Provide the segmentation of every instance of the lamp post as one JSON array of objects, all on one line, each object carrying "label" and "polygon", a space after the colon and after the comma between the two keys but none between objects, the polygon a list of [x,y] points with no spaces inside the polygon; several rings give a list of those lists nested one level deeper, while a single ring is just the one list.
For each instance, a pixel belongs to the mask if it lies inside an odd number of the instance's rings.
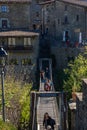
[{"label": "lamp post", "polygon": [[4,69],[6,61],[7,53],[1,46],[0,48],[0,59],[1,65],[0,63],[1,69],[1,84],[2,88],[1,86],[2,90],[2,114],[3,120],[5,123],[5,105],[4,92]]}]

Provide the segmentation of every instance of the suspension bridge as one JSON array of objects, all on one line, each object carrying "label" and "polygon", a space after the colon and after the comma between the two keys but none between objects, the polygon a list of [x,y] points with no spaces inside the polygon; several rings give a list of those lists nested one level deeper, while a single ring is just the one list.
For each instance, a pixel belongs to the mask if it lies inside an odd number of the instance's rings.
[{"label": "suspension bridge", "polygon": [[49,69],[49,79],[50,79],[52,83],[52,87],[50,91],[45,91],[44,89],[45,81],[42,81],[40,76],[40,82],[39,91],[37,92],[33,92],[33,94],[31,95],[33,95],[32,99],[34,99],[33,102],[32,121],[32,130],[45,130],[44,126],[43,125],[43,121],[44,113],[46,113],[47,112],[51,118],[55,120],[56,124],[55,125],[54,130],[68,130],[68,115],[67,117],[68,110],[67,106],[66,93],[62,92],[56,92],[54,88],[52,76],[52,63],[51,59],[47,58],[41,58],[39,61],[39,65],[40,71],[45,69],[47,66]]}]

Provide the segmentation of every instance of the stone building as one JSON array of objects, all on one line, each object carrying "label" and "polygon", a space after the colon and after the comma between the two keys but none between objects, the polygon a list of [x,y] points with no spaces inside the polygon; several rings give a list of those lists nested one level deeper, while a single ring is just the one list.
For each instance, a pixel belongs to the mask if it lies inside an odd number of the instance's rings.
[{"label": "stone building", "polygon": [[69,119],[70,117],[68,124],[69,122],[69,129],[72,130],[76,130],[76,125],[75,127],[76,122],[75,124],[76,120],[76,103],[75,100],[74,102],[72,98],[69,103],[70,112],[69,115]]},{"label": "stone building", "polygon": [[1,31],[4,30],[20,29],[24,29],[29,30],[30,22],[30,7],[31,1],[29,0],[2,0],[4,1],[0,0],[0,29]]},{"label": "stone building", "polygon": [[86,10],[87,2],[83,0],[79,2],[78,0],[61,0],[63,1],[57,0],[56,3],[56,14],[57,18],[55,19],[56,33],[56,37],[59,37],[61,41],[62,39],[63,41],[63,34],[65,30],[65,35],[66,39],[68,34],[68,36],[70,41],[73,42],[78,41],[79,43],[79,33],[82,32],[82,35],[83,39],[86,38],[86,34],[87,36],[86,31]]},{"label": "stone building", "polygon": [[3,46],[4,49],[6,49],[9,55],[8,58],[8,63],[11,67],[11,65],[15,65],[16,71],[14,71],[18,74],[20,74],[19,72],[23,71],[23,73],[29,72],[29,74],[32,68],[33,70],[34,74],[37,66],[37,64],[36,66],[38,56],[39,38],[39,34],[34,32],[32,32],[30,31],[31,27],[31,23],[30,21],[31,17],[30,14],[31,10],[30,5],[31,7],[31,1],[29,0],[0,0],[0,46]]},{"label": "stone building", "polygon": [[69,62],[74,60],[76,56],[77,57],[79,54],[84,55],[82,54],[86,51],[85,47],[77,47],[79,48],[73,47],[75,48],[71,47],[63,47],[65,46],[60,47],[56,45],[52,45],[54,46],[51,46],[51,53],[55,56],[56,62],[56,67],[58,70],[66,68]]},{"label": "stone building", "polygon": [[19,72],[22,72],[26,74],[27,73],[28,75],[31,71],[33,75],[36,70],[37,66],[38,50],[39,44],[38,46],[39,42],[39,34],[37,33],[32,32],[18,31],[7,31],[5,32],[0,32],[0,46],[4,46],[3,47],[8,53],[8,66],[9,64],[8,68],[12,66],[15,66],[15,71],[17,75],[21,73]]},{"label": "stone building", "polygon": [[55,24],[54,26],[55,12],[55,1],[53,0],[50,0],[46,1],[40,1],[39,4],[42,8],[41,7],[42,11],[41,9],[42,13],[42,24],[41,22],[42,26],[42,33],[44,34],[49,32],[49,35],[53,36],[51,35],[54,34],[55,34],[55,26],[54,28]]},{"label": "stone building", "polygon": [[38,31],[38,33],[41,29],[42,19],[42,10],[41,12],[42,8],[39,4],[39,1],[37,0],[32,0],[30,8],[30,16],[31,20],[30,21],[31,25],[30,23],[31,27],[31,30]]},{"label": "stone building", "polygon": [[[79,36],[80,32],[82,33],[82,37],[84,40],[87,36],[87,21],[86,23],[87,17],[87,1],[83,0],[56,0],[55,2],[51,2],[53,3],[48,5],[46,4],[44,4],[45,11],[46,9],[48,12],[47,20],[48,22],[49,34],[55,38],[59,41],[59,40],[62,41],[63,39],[64,32],[67,39],[67,36],[71,42],[79,41]],[[45,15],[44,17],[46,17]]]},{"label": "stone building", "polygon": [[83,79],[82,88],[82,92],[75,93],[76,97],[76,101],[73,101],[69,103],[69,105],[71,112],[71,130],[87,130],[87,79]]},{"label": "stone building", "polygon": [[77,130],[86,130],[87,128],[87,79],[85,79],[83,80],[82,89],[82,94],[83,92],[82,96],[80,95],[79,97],[77,94],[77,104],[76,102],[77,107],[77,111],[76,120],[76,124]]},{"label": "stone building", "polygon": [[[40,2],[40,4],[42,7],[42,28],[43,26],[42,30],[44,33],[48,32],[48,36],[49,42],[51,45],[51,51],[53,55],[55,55],[57,63],[57,68],[61,69],[66,67],[68,63],[68,61],[73,60],[77,55],[78,57],[79,53],[83,53],[85,50],[80,45],[80,48],[78,47],[81,40],[82,43],[82,40],[86,39],[87,31],[87,23],[86,21],[87,17],[86,13],[87,15],[86,7],[87,9],[87,1],[83,0],[55,0],[49,0],[51,1],[46,1]],[[65,43],[68,39],[70,41],[69,46],[68,48],[66,43]]]}]

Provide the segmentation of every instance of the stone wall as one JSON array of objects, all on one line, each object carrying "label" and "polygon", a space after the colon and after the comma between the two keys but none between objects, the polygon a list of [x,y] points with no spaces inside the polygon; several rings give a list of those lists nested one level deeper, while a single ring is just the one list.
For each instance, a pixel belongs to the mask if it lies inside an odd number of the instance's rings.
[{"label": "stone wall", "polygon": [[59,69],[63,69],[63,68],[67,67],[69,61],[72,60],[77,56],[85,50],[82,48],[74,48],[66,47],[62,47],[52,46],[51,49],[51,53],[54,54],[56,59],[57,65],[56,67]]},{"label": "stone wall", "polygon": [[[79,36],[79,32],[81,31],[83,35],[83,39],[85,36],[85,23],[86,25],[85,20],[85,12],[83,7],[78,6],[70,4],[69,4],[62,2],[57,1],[56,4],[56,20],[55,18],[56,22],[56,31],[57,35],[55,36],[60,37],[61,37],[61,41],[63,36],[63,31],[68,31],[68,32],[70,39],[70,40],[74,41],[77,40],[78,42]],[[64,17],[67,17],[67,20],[65,20],[66,18]],[[59,20],[60,22],[57,21]]]},{"label": "stone wall", "polygon": [[76,130],[86,130],[87,128],[87,79],[84,79],[82,83],[82,92],[83,92],[82,96],[78,96],[80,95],[80,93],[78,93],[79,95],[77,95],[76,105],[77,109],[76,114]]},{"label": "stone wall", "polygon": [[71,130],[76,130],[75,125],[76,112],[76,110],[72,110],[71,113]]},{"label": "stone wall", "polygon": [[58,0],[54,3],[50,4],[46,6],[45,7],[48,13],[47,19],[48,23],[49,34],[55,38],[61,41],[63,40],[63,33],[64,31],[68,31],[69,37],[72,42],[78,41],[79,39],[79,32],[82,32],[82,37],[85,38],[86,38],[86,18],[87,20],[86,16],[87,17],[85,8],[77,5],[69,4],[65,2],[59,1]]},{"label": "stone wall", "polygon": [[85,79],[84,78],[82,87],[83,91],[83,108],[82,106],[83,114],[83,120],[82,118],[83,122],[83,126],[84,130],[86,130],[87,128],[87,79]]},{"label": "stone wall", "polygon": [[56,7],[54,2],[50,3],[47,4],[42,6],[43,8],[43,21],[44,31],[45,33],[47,28],[48,30],[48,34],[53,37],[57,36],[56,35],[56,32],[55,19],[57,16],[55,14]]},{"label": "stone wall", "polygon": [[[38,36],[32,37],[30,37],[31,41],[32,49],[27,49],[23,50],[23,49],[11,49],[11,48],[10,46],[10,50],[7,50],[8,56],[8,62],[7,60],[8,65],[7,69],[9,73],[10,73],[9,69],[10,70],[12,69],[17,78],[22,76],[23,78],[25,77],[28,82],[29,82],[33,80],[34,82],[35,78],[35,74],[37,67],[37,62],[39,50],[39,34]],[[16,40],[14,48],[15,47],[18,45],[19,45],[19,48],[21,47],[20,46],[24,46],[24,42],[23,37],[20,37],[21,45],[17,42],[17,37],[15,37]],[[8,43],[8,38],[4,37],[6,38],[4,38],[6,42],[5,43],[4,45],[7,45]],[[25,60],[26,63],[22,62]],[[29,48],[29,44],[28,47]],[[3,47],[4,49],[4,46]]]},{"label": "stone wall", "polygon": [[[31,30],[39,31],[41,27],[42,19],[42,9],[40,8],[42,8],[37,2],[37,0],[32,0],[32,2],[30,8],[30,16],[31,20],[30,21],[31,25],[30,23],[31,28],[30,26]],[[34,27],[35,27],[35,28],[34,29]]]},{"label": "stone wall", "polygon": [[83,108],[83,101],[81,101],[77,96],[76,105],[76,109],[77,107],[76,114],[75,122],[76,126],[75,124],[76,130],[80,130],[78,129],[83,130],[84,126],[83,128],[83,120],[84,116],[83,118],[84,113]]},{"label": "stone wall", "polygon": [[[8,29],[29,29],[30,23],[30,3],[7,3],[4,5],[8,6],[8,11],[6,12],[0,12],[0,29],[1,27],[1,20],[3,19],[7,19],[8,21],[8,25],[9,23]],[[0,2],[0,7],[2,5]]]},{"label": "stone wall", "polygon": [[[25,73],[22,74],[26,73],[25,74],[29,75],[30,72],[32,75],[32,79],[35,79],[35,74],[37,66],[38,53],[39,47],[39,37],[34,37],[36,38],[32,38],[32,41],[33,49],[31,52],[30,50],[26,51],[27,50],[23,51],[21,51],[15,52],[17,51],[11,52],[9,52],[8,60],[10,61],[10,59],[17,59],[18,63],[18,66],[17,64],[15,68],[16,72],[16,73],[20,73],[21,71]],[[22,60],[24,59],[31,59],[31,65],[26,65],[28,66],[24,65],[26,66],[22,65]]]}]

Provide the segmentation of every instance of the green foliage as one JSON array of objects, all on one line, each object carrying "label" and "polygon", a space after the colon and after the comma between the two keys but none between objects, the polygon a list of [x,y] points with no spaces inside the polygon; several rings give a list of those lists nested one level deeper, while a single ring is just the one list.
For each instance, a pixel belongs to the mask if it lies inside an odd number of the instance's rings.
[{"label": "green foliage", "polygon": [[11,59],[9,63],[11,65],[18,65],[18,60],[16,59]]},{"label": "green foliage", "polygon": [[26,84],[24,88],[23,87],[22,91],[19,102],[20,102],[21,106],[21,120],[20,118],[21,122],[28,122],[29,121],[30,113],[30,92],[31,88],[30,85]]},{"label": "green foliage", "polygon": [[74,61],[69,63],[68,66],[68,68],[64,70],[65,74],[66,78],[67,77],[64,81],[64,90],[69,92],[70,96],[71,94],[71,92],[74,91],[81,91],[81,87],[82,81],[81,83],[82,78],[87,78],[87,59],[84,57],[80,55],[77,57],[76,57]]},{"label": "green foliage", "polygon": [[4,123],[1,119],[0,122],[0,130],[17,130],[12,124],[5,122]]},{"label": "green foliage", "polygon": [[22,59],[22,65],[32,65],[31,61],[32,60],[28,58],[26,59]]},{"label": "green foliage", "polygon": [[[14,76],[8,76],[8,74],[5,78],[5,86],[4,84],[5,88],[5,107],[8,108],[12,108],[13,111],[13,107],[15,111],[16,110],[20,111],[20,117],[16,117],[19,119],[16,119],[20,121],[18,122],[22,122],[22,124],[25,123],[25,124],[29,123],[30,113],[30,98],[31,84],[25,83],[21,82],[23,81],[17,80],[19,81],[15,80]],[[1,88],[0,90],[0,96],[1,94]],[[8,130],[7,128],[6,130]],[[12,130],[14,130],[13,128]]]}]

